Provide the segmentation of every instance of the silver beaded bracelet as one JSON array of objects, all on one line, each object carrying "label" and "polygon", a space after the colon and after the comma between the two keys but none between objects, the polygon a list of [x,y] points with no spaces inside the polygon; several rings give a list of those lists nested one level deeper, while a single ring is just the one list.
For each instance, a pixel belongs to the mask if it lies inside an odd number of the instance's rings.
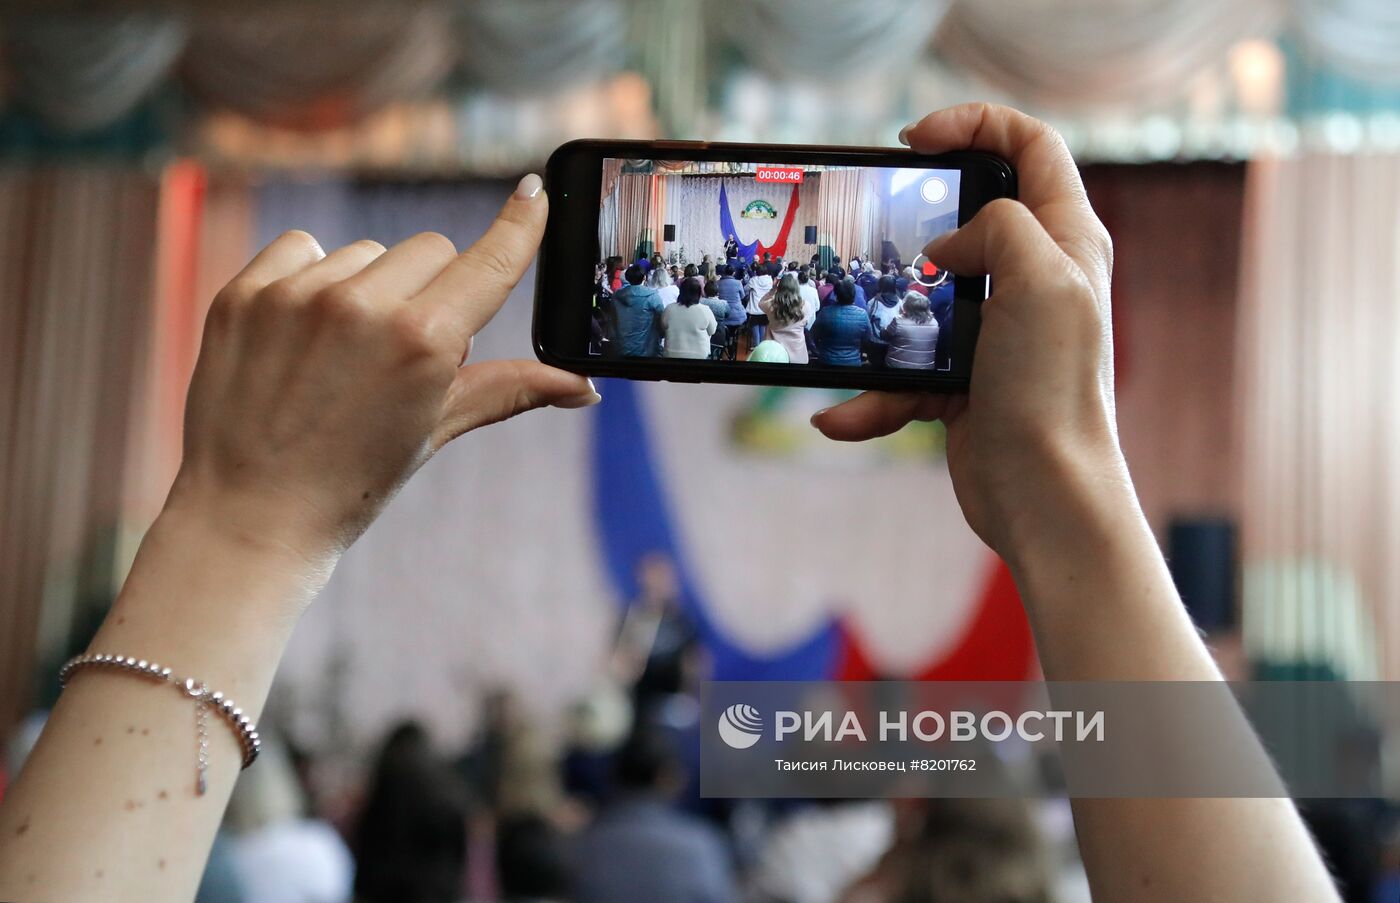
[{"label": "silver beaded bracelet", "polygon": [[203,796],[207,788],[206,776],[209,758],[208,743],[207,712],[211,708],[232,727],[242,748],[242,768],[247,768],[258,756],[261,744],[259,735],[254,724],[234,703],[220,692],[212,692],[202,683],[192,678],[180,679],[172,673],[172,669],[146,660],[107,654],[78,655],[64,664],[59,672],[59,687],[66,687],[72,675],[85,668],[101,668],[116,669],[172,685],[184,695],[194,700],[198,747],[196,793]]}]

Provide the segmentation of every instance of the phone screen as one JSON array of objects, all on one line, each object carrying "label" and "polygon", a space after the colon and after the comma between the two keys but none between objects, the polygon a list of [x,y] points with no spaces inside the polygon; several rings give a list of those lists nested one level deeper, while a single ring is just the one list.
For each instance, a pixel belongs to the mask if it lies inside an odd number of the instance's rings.
[{"label": "phone screen", "polygon": [[633,159],[605,157],[602,162],[592,320],[586,355],[595,359],[709,361],[711,367],[783,364],[802,368],[951,372],[954,368],[954,277],[921,254],[926,243],[959,226],[960,169],[713,160]]}]

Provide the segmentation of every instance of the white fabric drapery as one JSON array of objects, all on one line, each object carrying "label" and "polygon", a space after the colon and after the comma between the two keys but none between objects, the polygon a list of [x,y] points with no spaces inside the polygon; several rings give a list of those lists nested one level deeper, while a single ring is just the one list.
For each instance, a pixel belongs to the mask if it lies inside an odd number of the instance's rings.
[{"label": "white fabric drapery", "polygon": [[91,13],[80,17],[58,14],[18,20],[7,29],[5,57],[14,81],[13,92],[48,124],[62,130],[77,132],[108,126],[127,114],[161,85],[185,47],[187,34],[184,22],[169,13],[129,12],[125,13]]},{"label": "white fabric drapery", "polygon": [[1353,679],[1400,680],[1400,465],[1400,293],[1400,155],[1311,156],[1251,164],[1247,193],[1239,345],[1244,474],[1243,532],[1246,640],[1255,659],[1329,666]]},{"label": "white fabric drapery", "polygon": [[1304,47],[1334,69],[1365,81],[1400,84],[1400,5],[1392,0],[1292,0],[1295,31]]},{"label": "white fabric drapery", "polygon": [[472,80],[500,92],[515,93],[560,85],[576,79],[595,80],[621,67],[625,61],[627,17],[623,0],[469,0],[456,10],[454,37],[462,69]]},{"label": "white fabric drapery", "polygon": [[213,104],[229,107],[263,120],[324,128],[360,118],[396,100],[418,96],[439,84],[451,69],[455,58],[448,18],[441,6],[416,4],[407,7],[381,2],[357,8],[354,15],[326,16],[324,9],[295,6],[271,7],[252,17],[243,12],[212,14],[197,18],[184,64],[185,80],[195,93]]},{"label": "white fabric drapery", "polygon": [[873,253],[878,254],[880,249],[875,243],[878,237],[875,193],[869,170],[850,169],[824,172],[822,177],[818,197],[817,225],[819,243],[830,246],[846,262],[856,256],[868,257]]},{"label": "white fabric drapery", "polygon": [[729,37],[756,68],[783,78],[814,77],[822,79],[839,78],[852,69],[888,71],[907,65],[911,58],[923,52],[949,5],[945,0],[749,0],[726,0],[718,20],[733,29]]},{"label": "white fabric drapery", "polygon": [[1183,95],[1191,78],[1211,63],[1222,60],[1230,47],[1242,40],[1272,32],[1280,16],[1275,0],[1101,0],[1092,3],[1081,0],[1002,0],[976,3],[961,0],[948,13],[934,45],[941,56],[1021,99],[1058,107],[1126,103],[1140,105]]}]

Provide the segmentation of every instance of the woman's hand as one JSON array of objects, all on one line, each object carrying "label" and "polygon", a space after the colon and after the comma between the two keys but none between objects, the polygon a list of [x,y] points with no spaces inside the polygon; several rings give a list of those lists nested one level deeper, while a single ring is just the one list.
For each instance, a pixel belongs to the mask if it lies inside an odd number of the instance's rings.
[{"label": "woman's hand", "polygon": [[1005,556],[1017,549],[1021,537],[1043,530],[1073,493],[1067,483],[1106,480],[1126,488],[1126,471],[1118,448],[1114,421],[1110,302],[1111,244],[1107,233],[1091,209],[1073,161],[1058,134],[1039,121],[1009,108],[974,103],[933,113],[903,132],[900,139],[924,154],[977,148],[1010,160],[1019,176],[1020,200],[992,201],[961,229],[931,244],[924,252],[938,264],[962,275],[991,274],[994,290],[985,303],[968,396],[868,393],[816,415],[812,422],[831,439],[861,440],[891,433],[914,419],[943,419],[948,429],[948,458],[954,486],[970,526],[993,548]]},{"label": "woman's hand", "polygon": [[530,361],[494,361],[463,365],[475,334],[489,322],[531,262],[543,231],[548,207],[538,176],[526,176],[485,236],[460,256],[449,240],[435,233],[421,233],[390,249],[366,240],[325,254],[307,233],[289,231],[267,247],[218,295],[211,307],[187,405],[183,463],[167,504],[167,511],[205,513],[243,541],[274,545],[314,561],[339,551],[356,538],[403,482],[443,445],[460,434],[540,406],[580,407],[600,400],[588,379]]}]

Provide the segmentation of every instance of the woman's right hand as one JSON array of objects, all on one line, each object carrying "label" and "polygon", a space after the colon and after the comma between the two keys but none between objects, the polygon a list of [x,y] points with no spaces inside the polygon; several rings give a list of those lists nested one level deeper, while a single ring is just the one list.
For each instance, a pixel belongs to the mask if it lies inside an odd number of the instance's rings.
[{"label": "woman's right hand", "polygon": [[184,459],[165,511],[213,521],[237,536],[288,549],[301,558],[318,561],[351,543],[408,477],[448,441],[470,430],[540,406],[579,407],[600,400],[588,379],[531,361],[465,362],[477,332],[491,320],[532,261],[544,230],[548,206],[538,175],[526,177],[482,238],[460,255],[450,240],[436,233],[421,233],[389,249],[367,240],[324,254],[309,234],[289,231],[265,248],[218,296],[211,307],[186,409]]},{"label": "woman's right hand", "polygon": [[1020,200],[993,200],[962,228],[932,243],[924,252],[941,266],[961,275],[991,274],[994,292],[984,303],[969,393],[965,396],[868,393],[815,415],[812,422],[829,438],[856,441],[886,435],[914,420],[943,419],[948,429],[948,460],[956,492],[970,526],[993,548],[1008,558],[1023,541],[1055,524],[1066,507],[1083,503],[1085,487],[1129,487],[1114,424],[1110,283],[1112,251],[1108,234],[1091,209],[1074,163],[1060,136],[1046,124],[1009,108],[973,103],[936,112],[904,130],[900,138],[922,154],[969,149],[988,151],[1009,160],[1019,174]]}]

